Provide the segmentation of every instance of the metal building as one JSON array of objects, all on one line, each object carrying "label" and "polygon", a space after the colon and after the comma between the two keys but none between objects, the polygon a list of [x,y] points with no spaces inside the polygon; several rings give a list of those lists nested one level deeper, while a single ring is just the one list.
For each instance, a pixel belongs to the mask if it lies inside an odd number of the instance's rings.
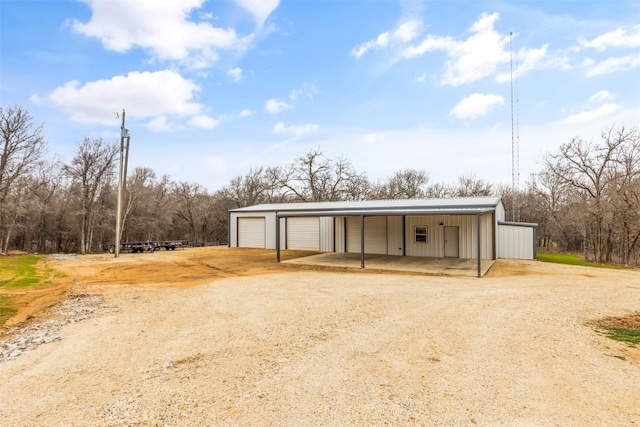
[{"label": "metal building", "polygon": [[229,247],[240,247],[275,249],[279,261],[280,249],[295,249],[328,252],[347,252],[360,253],[364,267],[364,254],[382,254],[399,256],[446,257],[477,259],[479,265],[481,259],[514,258],[519,259],[536,259],[536,224],[506,222],[504,205],[499,197],[475,197],[471,198],[366,201],[322,202],[274,204],[263,204],[229,211]]}]

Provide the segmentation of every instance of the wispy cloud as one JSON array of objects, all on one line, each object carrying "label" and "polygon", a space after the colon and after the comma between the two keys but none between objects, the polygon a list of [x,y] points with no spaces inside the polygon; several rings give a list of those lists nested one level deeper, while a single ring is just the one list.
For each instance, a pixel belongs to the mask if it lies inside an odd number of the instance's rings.
[{"label": "wispy cloud", "polygon": [[257,26],[261,28],[268,17],[272,12],[276,10],[279,5],[279,0],[235,0],[237,4],[238,4],[246,10],[250,12],[253,16]]},{"label": "wispy cloud", "polygon": [[632,48],[640,46],[640,25],[637,25],[628,31],[623,28],[619,28],[596,37],[592,40],[580,39],[580,45],[587,48],[592,48],[601,52],[613,47],[620,48]]},{"label": "wispy cloud", "polygon": [[297,99],[302,96],[303,96],[313,100],[314,96],[320,93],[320,90],[313,84],[303,83],[299,88],[295,89],[290,92],[289,97],[291,101],[295,101]]},{"label": "wispy cloud", "polygon": [[485,94],[475,93],[463,99],[451,110],[450,114],[456,118],[465,119],[474,119],[486,114],[496,106],[504,104],[504,99],[502,96],[491,94]]},{"label": "wispy cloud", "polygon": [[604,101],[613,99],[616,96],[610,92],[606,90],[603,90],[596,93],[590,97],[590,102],[595,103],[600,103]]},{"label": "wispy cloud", "polygon": [[572,115],[567,117],[560,121],[561,124],[569,124],[574,125],[579,124],[588,123],[600,120],[609,116],[620,108],[620,106],[612,103],[608,103],[601,106],[593,110],[583,112]]},{"label": "wispy cloud", "polygon": [[281,112],[286,110],[293,109],[293,106],[283,101],[276,99],[272,98],[267,101],[266,102],[264,107],[267,112],[271,114],[277,114]]},{"label": "wispy cloud", "polygon": [[285,134],[292,135],[296,137],[299,137],[304,135],[315,131],[319,129],[319,125],[315,124],[309,123],[298,125],[292,125],[288,126],[281,122],[279,122],[273,127],[273,132],[277,134]]},{"label": "wispy cloud", "polygon": [[358,45],[352,49],[351,54],[359,60],[368,50],[385,48],[396,43],[407,43],[413,40],[422,31],[422,23],[418,20],[412,19],[400,23],[394,30],[381,33],[374,39]]},{"label": "wispy cloud", "polygon": [[200,128],[205,129],[212,129],[218,125],[220,121],[206,115],[202,114],[192,117],[188,122],[189,125]]},{"label": "wispy cloud", "polygon": [[227,71],[227,76],[231,78],[234,82],[240,82],[242,79],[242,69],[238,67],[233,68]]},{"label": "wispy cloud", "polygon": [[586,69],[586,77],[593,77],[605,74],[630,70],[640,66],[640,53],[634,53],[636,54],[631,54],[621,57],[611,57],[601,61],[596,61],[588,59],[583,62],[583,65]]}]

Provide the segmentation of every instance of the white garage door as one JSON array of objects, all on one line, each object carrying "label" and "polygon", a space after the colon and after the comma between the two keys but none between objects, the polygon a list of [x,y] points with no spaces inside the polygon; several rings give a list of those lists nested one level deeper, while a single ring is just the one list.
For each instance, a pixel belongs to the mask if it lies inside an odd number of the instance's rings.
[{"label": "white garage door", "polygon": [[259,217],[257,218],[238,218],[238,247],[251,248],[265,248],[265,217]]},{"label": "white garage door", "polygon": [[[387,254],[387,230],[386,217],[365,217],[364,221],[365,239],[365,253],[376,254]],[[361,248],[360,229],[360,217],[346,217],[347,237],[347,252],[355,252],[359,253]]]},{"label": "white garage door", "polygon": [[287,218],[287,249],[308,250],[318,251],[320,243],[319,238],[320,234],[319,229],[319,224],[320,222],[318,217],[302,218]]}]

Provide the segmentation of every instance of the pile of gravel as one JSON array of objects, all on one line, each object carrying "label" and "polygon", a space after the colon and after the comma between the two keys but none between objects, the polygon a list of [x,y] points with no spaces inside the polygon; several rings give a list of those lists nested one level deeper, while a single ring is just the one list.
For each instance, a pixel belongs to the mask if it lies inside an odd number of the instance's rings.
[{"label": "pile of gravel", "polygon": [[95,315],[99,309],[106,306],[102,297],[98,295],[84,294],[69,294],[67,298],[49,309],[43,317],[48,320],[32,322],[25,326],[19,326],[6,330],[0,334],[0,362],[15,358],[25,351],[33,349],[40,345],[56,341],[61,339],[59,333],[62,327],[68,324],[75,323],[89,318]]}]

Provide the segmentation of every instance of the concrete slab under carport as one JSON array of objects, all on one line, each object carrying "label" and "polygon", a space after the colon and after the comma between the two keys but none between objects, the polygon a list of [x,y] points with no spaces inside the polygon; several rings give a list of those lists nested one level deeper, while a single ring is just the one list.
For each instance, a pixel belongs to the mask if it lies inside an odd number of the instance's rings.
[{"label": "concrete slab under carport", "polygon": [[[441,275],[478,277],[478,266],[477,259],[443,258],[380,255],[376,254],[365,254],[365,269],[412,272],[433,275]],[[361,257],[359,253],[325,253],[283,261],[284,263],[293,264],[319,266],[361,269]],[[481,276],[484,276],[493,264],[495,260],[481,260]]]}]

